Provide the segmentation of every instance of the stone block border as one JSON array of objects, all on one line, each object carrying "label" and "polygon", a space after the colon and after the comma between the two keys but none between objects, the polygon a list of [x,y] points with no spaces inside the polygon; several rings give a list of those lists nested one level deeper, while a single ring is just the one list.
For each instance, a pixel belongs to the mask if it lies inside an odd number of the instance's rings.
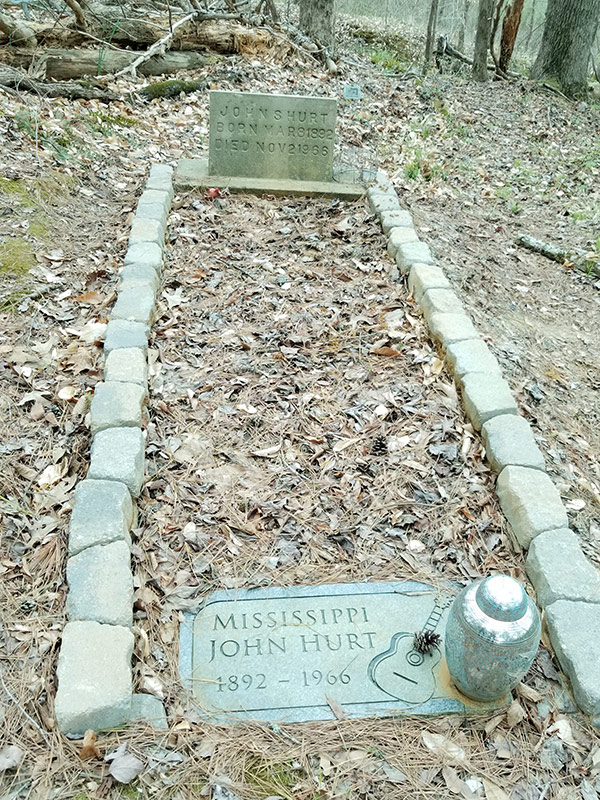
[{"label": "stone block border", "polygon": [[101,730],[141,719],[163,730],[168,726],[162,702],[150,695],[132,694],[133,613],[133,578],[131,568],[131,530],[135,517],[134,501],[143,486],[145,439],[143,429],[148,388],[148,337],[154,316],[165,246],[165,235],[173,194],[173,168],[154,163],[134,217],[116,299],[106,331],[104,381],[96,386],[90,409],[92,437],[90,464],[87,477],[77,485],[70,523],[67,569],[68,596],[66,605],[67,621],[63,634],[58,663],[58,688],[55,701],[55,714],[60,731],[71,737],[81,737],[87,729]]},{"label": "stone block border", "polygon": [[380,221],[388,240],[388,252],[396,258],[391,277],[407,276],[408,287],[428,324],[432,338],[440,344],[459,388],[466,413],[475,429],[481,431],[490,468],[498,474],[496,489],[502,510],[507,518],[517,549],[528,550],[526,569],[543,612],[549,636],[561,666],[570,681],[576,703],[600,727],[600,638],[600,574],[584,555],[577,537],[568,527],[567,513],[558,491],[545,470],[545,463],[528,422],[518,414],[517,405],[495,357],[476,331],[442,268],[436,264],[427,245],[419,240],[409,213],[402,208],[387,173],[380,171],[368,191],[369,205]]},{"label": "stone block border", "polygon": [[[131,530],[135,516],[134,500],[141,491],[144,474],[144,406],[147,395],[147,361],[149,326],[153,320],[165,247],[165,235],[173,194],[173,169],[155,163],[137,207],[119,284],[119,294],[105,334],[105,375],[91,403],[92,446],[89,475],[77,485],[69,532],[67,622],[60,647],[55,714],[60,731],[71,737],[81,737],[88,728],[100,730],[144,719],[162,730],[167,727],[165,711],[157,697],[132,694],[132,659],[134,638],[132,628],[133,577],[130,564]],[[491,468],[498,473],[497,494],[517,546],[528,550],[526,568],[544,613],[550,639],[580,708],[600,725],[600,638],[600,575],[583,553],[577,537],[568,528],[567,514],[526,420],[518,415],[517,405],[495,357],[485,345],[426,243],[419,241],[410,214],[402,208],[388,176],[381,170],[368,190],[368,201],[388,237],[388,250],[395,259],[394,277],[407,276],[409,288],[428,323],[432,337],[444,350],[474,429],[481,430]]]}]

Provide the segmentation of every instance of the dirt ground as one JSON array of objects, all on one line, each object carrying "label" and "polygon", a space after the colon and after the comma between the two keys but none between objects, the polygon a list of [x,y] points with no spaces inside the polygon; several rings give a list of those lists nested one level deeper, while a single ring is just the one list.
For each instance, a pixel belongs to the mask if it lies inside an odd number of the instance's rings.
[{"label": "dirt ground", "polygon": [[[133,208],[149,163],[205,153],[208,132],[207,93],[172,99],[101,104],[0,96],[0,515],[0,745],[21,748],[22,763],[0,775],[1,798],[273,798],[487,798],[491,800],[598,798],[599,738],[575,711],[548,649],[543,648],[509,712],[484,719],[374,720],[228,729],[203,723],[177,678],[177,623],[210,589],[376,579],[470,580],[498,569],[524,579],[522,557],[512,552],[478,440],[462,414],[451,382],[404,285],[390,282],[384,240],[366,204],[191,195],[177,196],[171,218],[169,258],[151,348],[151,400],[147,455],[149,478],[141,502],[136,541],[136,687],[165,697],[171,730],[161,735],[144,728],[98,735],[99,757],[80,759],[81,743],[67,741],[53,728],[54,669],[64,618],[66,533],[73,485],[86,474],[90,436],[85,416],[94,384],[101,379],[101,344]],[[350,36],[344,41],[344,73],[335,78],[280,54],[225,59],[203,74],[214,88],[338,95],[346,82],[363,85],[361,103],[339,100],[339,141],[377,157],[504,368],[524,414],[532,423],[589,557],[598,560],[600,478],[598,474],[598,282],[515,246],[520,230],[565,247],[600,251],[600,111],[591,105],[573,105],[524,83],[473,86],[459,73],[406,81],[383,74],[366,43]],[[144,765],[139,777],[125,786],[108,777],[104,756],[123,743]],[[390,341],[381,315],[389,307],[403,310],[402,336]]]}]

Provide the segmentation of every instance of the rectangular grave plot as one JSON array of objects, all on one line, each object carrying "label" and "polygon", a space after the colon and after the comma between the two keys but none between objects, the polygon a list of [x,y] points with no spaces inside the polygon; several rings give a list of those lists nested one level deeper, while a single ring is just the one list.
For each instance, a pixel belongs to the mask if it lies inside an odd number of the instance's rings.
[{"label": "rectangular grave plot", "polygon": [[209,175],[301,180],[306,181],[332,181],[333,163],[337,104],[335,100],[308,96],[280,95],[218,91],[210,91]]},{"label": "rectangular grave plot", "polygon": [[181,631],[181,674],[196,698],[199,708],[210,718],[229,722],[238,720],[301,721],[330,719],[334,716],[327,698],[339,705],[348,717],[376,715],[485,712],[499,704],[476,704],[458,694],[448,676],[442,648],[424,656],[413,651],[414,632],[427,628],[443,635],[452,595],[416,582],[276,588],[212,593],[197,616],[188,618]]}]

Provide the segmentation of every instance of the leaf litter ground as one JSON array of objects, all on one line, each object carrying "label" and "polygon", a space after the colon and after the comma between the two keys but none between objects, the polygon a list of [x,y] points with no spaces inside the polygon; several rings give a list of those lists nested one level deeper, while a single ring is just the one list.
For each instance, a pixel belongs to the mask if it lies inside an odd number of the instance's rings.
[{"label": "leaf litter ground", "polygon": [[[130,214],[148,162],[199,154],[207,131],[207,95],[200,92],[181,101],[158,100],[141,108],[124,101],[107,111],[95,103],[2,99],[3,176],[32,195],[1,192],[0,242],[22,238],[36,263],[17,270],[22,252],[2,251],[3,326],[0,367],[2,407],[2,740],[3,797],[380,797],[595,798],[599,758],[595,735],[576,714],[545,647],[508,713],[484,720],[390,720],[225,729],[201,722],[177,680],[177,623],[212,588],[376,579],[468,580],[498,568],[524,579],[521,560],[511,550],[479,443],[459,409],[452,384],[403,285],[389,282],[385,242],[364,204],[183,195],[176,200],[170,228],[172,244],[151,351],[152,393],[148,439],[149,482],[141,502],[136,548],[136,687],[165,697],[172,730],[163,736],[145,729],[101,735],[80,760],[81,744],[65,741],[52,727],[55,659],[63,623],[66,530],[72,488],[87,468],[89,433],[85,419],[90,393],[101,376],[99,344],[112,300]],[[568,246],[593,248],[597,235],[598,112],[511,86],[471,87],[459,75],[409,83],[380,75],[354,41],[347,40],[344,77],[330,78],[292,63],[233,58],[205,74],[214,87],[340,95],[343,82],[363,83],[362,105],[340,104],[341,140],[377,152],[426,239],[449,272],[501,361],[526,413],[549,450],[550,468],[573,512],[573,523],[591,557],[596,559],[598,522],[597,411],[597,285],[512,245],[518,228]],[[125,744],[144,767],[135,784],[121,789],[99,757]],[[398,309],[403,321],[396,337],[385,329],[385,309]],[[39,179],[53,179],[60,188],[48,193]]]}]

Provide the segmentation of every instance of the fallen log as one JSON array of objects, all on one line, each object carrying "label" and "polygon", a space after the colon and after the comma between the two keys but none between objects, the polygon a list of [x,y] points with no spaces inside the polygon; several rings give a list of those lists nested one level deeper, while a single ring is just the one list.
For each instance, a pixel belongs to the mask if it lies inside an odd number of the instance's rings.
[{"label": "fallen log", "polygon": [[93,99],[108,102],[119,100],[119,95],[109,90],[91,85],[85,85],[74,82],[59,82],[49,83],[32,79],[19,70],[5,66],[0,68],[0,87],[21,91],[25,90],[46,97],[65,97],[71,99]]},{"label": "fallen log", "polygon": [[[107,29],[111,30],[111,46],[128,47],[138,51],[148,48],[170,32],[171,26],[168,16],[140,17],[115,16],[115,8],[95,5],[96,30],[82,31],[74,28],[45,23],[28,22],[38,43],[48,48],[69,49],[89,45],[90,34],[101,40]],[[225,54],[250,52],[255,53],[271,48],[273,37],[267,30],[249,28],[235,21],[223,20],[190,20],[178,28],[174,33],[170,46],[173,51],[209,51]],[[0,45],[8,43],[8,36],[0,29]],[[119,52],[108,46],[105,51]]]},{"label": "fallen log", "polygon": [[551,244],[537,239],[527,234],[518,234],[516,242],[521,246],[526,248],[558,263],[567,265],[587,274],[600,277],[600,265],[597,261],[581,250],[568,251]]},{"label": "fallen log", "polygon": [[[128,68],[140,56],[140,52],[113,50],[101,48],[87,50],[65,49],[52,49],[45,51],[41,59],[36,55],[36,75],[42,74],[47,79],[66,81],[88,76],[110,75]],[[155,76],[176,73],[177,71],[193,69],[203,66],[219,58],[206,53],[170,51],[163,54],[155,55],[137,67],[137,73],[146,76]],[[32,51],[18,50],[0,52],[0,60],[16,67],[29,68],[34,58]]]}]

